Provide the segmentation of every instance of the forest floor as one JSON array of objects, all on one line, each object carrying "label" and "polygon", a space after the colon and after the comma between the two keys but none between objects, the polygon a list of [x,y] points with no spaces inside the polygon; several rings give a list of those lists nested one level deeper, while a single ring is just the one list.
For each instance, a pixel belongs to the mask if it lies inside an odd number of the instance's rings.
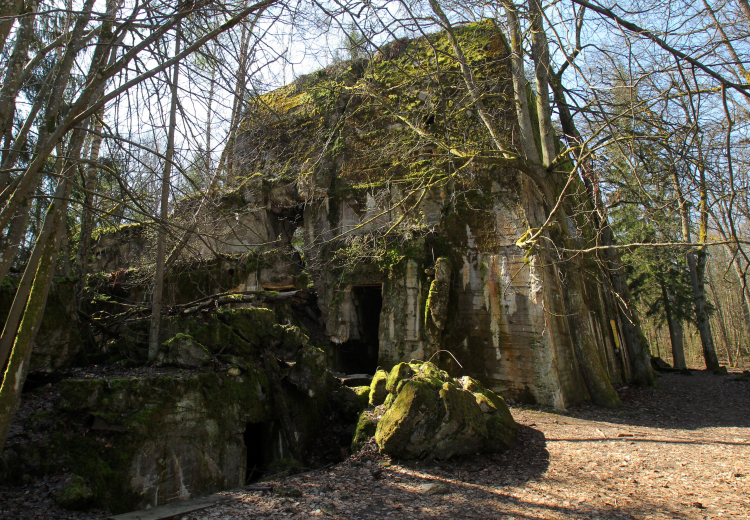
[{"label": "forest floor", "polygon": [[[750,518],[750,381],[737,381],[738,373],[721,376],[695,371],[689,376],[676,373],[660,374],[658,388],[626,387],[619,390],[624,406],[613,411],[585,404],[563,413],[519,406],[511,409],[519,427],[518,446],[501,455],[468,457],[447,461],[401,462],[374,455],[366,450],[335,466],[254,486],[274,485],[276,493],[243,489],[223,493],[227,500],[203,510],[181,516],[183,520],[309,518],[364,519],[385,518],[408,519],[665,519]],[[9,500],[28,501],[27,514],[17,518],[104,518],[100,516],[68,513],[53,507],[40,489],[24,495],[0,488],[0,509],[14,511]]]}]

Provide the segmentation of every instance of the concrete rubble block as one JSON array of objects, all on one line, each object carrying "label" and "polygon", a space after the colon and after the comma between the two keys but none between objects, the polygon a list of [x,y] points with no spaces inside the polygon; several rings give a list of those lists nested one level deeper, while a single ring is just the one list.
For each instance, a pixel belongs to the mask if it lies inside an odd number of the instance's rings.
[{"label": "concrete rubble block", "polygon": [[[508,448],[514,441],[517,427],[503,399],[493,393],[471,378],[453,379],[430,363],[410,362],[410,374],[400,380],[396,386],[397,390],[391,403],[386,401],[386,410],[377,423],[375,438],[381,452],[401,458],[436,458],[447,459],[454,456],[483,452],[497,452]],[[392,376],[408,373],[405,368],[396,366],[391,373]],[[360,427],[364,430],[367,420]]]},{"label": "concrete rubble block", "polygon": [[199,343],[191,336],[187,334],[179,333],[165,343],[163,343],[155,361],[153,366],[173,366],[179,368],[198,368],[206,364],[211,359],[211,355],[209,351],[206,347]]}]

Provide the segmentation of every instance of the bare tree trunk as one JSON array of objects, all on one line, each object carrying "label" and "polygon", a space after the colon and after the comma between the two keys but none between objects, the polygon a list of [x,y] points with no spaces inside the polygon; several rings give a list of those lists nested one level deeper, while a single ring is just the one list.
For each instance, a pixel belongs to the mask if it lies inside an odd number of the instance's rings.
[{"label": "bare tree trunk", "polygon": [[[165,158],[165,163],[162,177],[160,211],[160,224],[158,229],[157,248],[152,304],[152,311],[149,335],[149,341],[148,360],[154,360],[158,353],[160,344],[159,339],[163,293],[166,239],[167,235],[166,224],[168,216],[168,207],[172,162],[174,155],[174,145],[178,96],[179,62],[174,64],[171,86],[171,100],[167,147]],[[180,53],[180,30],[178,25],[175,40],[175,55]]]},{"label": "bare tree trunk", "polygon": [[504,0],[504,5],[510,33],[512,78],[514,89],[514,96],[523,152],[526,159],[534,163],[540,162],[533,131],[528,104],[527,89],[527,83],[524,70],[524,57],[522,45],[522,34],[517,9],[511,0]]},{"label": "bare tree trunk", "polygon": [[19,248],[26,232],[26,224],[31,206],[29,199],[27,198],[18,209],[16,214],[10,225],[7,235],[0,245],[2,249],[0,252],[0,280],[4,280],[8,273],[14,261]]},{"label": "bare tree trunk", "polygon": [[748,3],[748,0],[738,0],[741,10],[747,23],[750,24],[750,3]]},{"label": "bare tree trunk", "polygon": [[545,167],[550,166],[556,157],[555,148],[555,134],[551,118],[549,87],[550,65],[548,43],[544,27],[542,9],[540,0],[529,0],[528,4],[531,20],[532,57],[535,64],[535,72],[537,92],[536,98],[542,151],[542,161]]},{"label": "bare tree trunk", "polygon": [[[6,136],[5,142],[6,147],[10,148],[10,141],[7,136],[12,134],[12,125],[15,108],[15,100],[20,88],[23,68],[27,59],[30,45],[34,38],[34,24],[38,1],[34,0],[28,4],[29,12],[20,22],[13,51],[7,63],[6,71],[0,91],[0,136]],[[4,188],[7,184],[10,177],[9,171],[0,170],[0,187]]]},{"label": "bare tree trunk", "polygon": [[[76,268],[79,281],[79,292],[85,286],[88,266],[88,257],[91,246],[91,237],[93,229],[94,193],[98,172],[97,162],[99,158],[102,139],[101,133],[103,125],[105,107],[103,105],[93,117],[93,132],[89,141],[90,149],[83,154],[88,156],[89,160],[84,181],[84,200],[82,205],[81,228],[76,260]],[[106,0],[106,17],[110,24],[115,20],[117,5],[117,0]],[[104,31],[98,42],[102,46],[111,44],[114,37],[110,27],[110,31]],[[103,94],[105,87],[104,83],[93,97],[97,98]]]},{"label": "bare tree trunk", "polygon": [[2,0],[0,3],[0,53],[2,53],[6,42],[17,16],[21,14],[23,8],[23,4],[22,0]]},{"label": "bare tree trunk", "polygon": [[709,286],[712,292],[714,302],[717,312],[717,319],[719,326],[719,331],[721,335],[727,356],[729,366],[734,366],[730,345],[727,333],[722,305],[716,290],[712,275],[709,272]]},{"label": "bare tree trunk", "polygon": [[681,369],[686,369],[684,350],[684,335],[681,322],[675,318],[672,306],[674,300],[674,296],[664,283],[661,283],[662,298],[663,298],[669,331],[671,344],[674,368]]},{"label": "bare tree trunk", "polygon": [[95,117],[94,130],[91,140],[91,145],[89,153],[89,163],[86,170],[86,175],[84,185],[84,200],[82,204],[81,227],[79,242],[76,258],[76,269],[79,280],[79,287],[82,288],[86,285],[86,277],[88,273],[88,257],[91,247],[91,239],[93,228],[93,217],[94,191],[96,187],[96,181],[98,170],[96,163],[98,161],[102,139],[101,134],[103,113],[101,110]]},{"label": "bare tree trunk", "polygon": [[[44,224],[35,245],[15,294],[13,302],[6,318],[0,342],[0,368],[4,367],[10,353],[21,320],[27,307],[27,301],[36,279],[36,274],[38,267],[43,260],[43,255],[48,241],[53,232],[57,232],[57,211],[62,211],[66,208],[72,184],[66,180],[75,166],[60,165],[58,170],[61,174],[61,178],[56,189],[54,198],[47,212]],[[71,141],[72,150],[67,153],[71,160],[75,161],[79,156],[83,139],[82,130],[74,131]],[[59,250],[59,243],[55,250]]]},{"label": "bare tree trunk", "polygon": [[44,245],[44,249],[35,275],[34,280],[18,331],[13,337],[14,341],[12,349],[0,390],[0,455],[3,449],[20,403],[22,389],[27,373],[34,340],[41,323],[46,302],[54,275],[55,263],[64,231],[63,219],[65,213],[64,209],[65,203],[59,200],[57,205],[60,209],[47,216],[55,221],[52,231],[53,235]]},{"label": "bare tree trunk", "polygon": [[263,11],[257,14],[249,29],[243,25],[241,33],[240,51],[238,61],[238,69],[231,115],[227,143],[224,147],[229,149],[227,159],[227,184],[231,185],[236,177],[236,158],[234,152],[234,139],[239,122],[241,117],[244,104],[244,98],[246,90],[248,53],[249,41],[252,34],[252,30]]},{"label": "bare tree trunk", "polygon": [[[707,309],[703,277],[705,270],[705,248],[701,248],[697,254],[690,250],[687,254],[687,260],[693,293],[697,327],[701,337],[702,348],[707,369],[712,370],[719,370],[720,366],[717,359]],[[683,240],[687,243],[691,243],[690,215],[687,202],[684,197],[676,170],[672,170],[672,176],[673,182],[678,195],[679,205],[679,211],[681,218]],[[701,201],[705,196],[705,188],[701,188]],[[701,217],[701,235],[704,231],[703,220]]]}]

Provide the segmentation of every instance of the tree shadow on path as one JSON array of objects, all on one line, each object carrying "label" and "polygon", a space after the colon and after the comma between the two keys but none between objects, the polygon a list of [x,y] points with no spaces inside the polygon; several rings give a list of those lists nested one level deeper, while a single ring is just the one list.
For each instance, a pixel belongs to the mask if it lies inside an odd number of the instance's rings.
[{"label": "tree shadow on path", "polygon": [[622,409],[610,410],[586,404],[573,408],[568,412],[563,414],[576,418],[610,422],[624,425],[666,429],[697,430],[706,428],[729,427],[750,428],[750,381],[737,380],[737,374],[720,376],[704,371],[692,371],[690,376],[677,373],[661,373],[657,379],[658,387],[623,387],[619,392],[623,405]]}]

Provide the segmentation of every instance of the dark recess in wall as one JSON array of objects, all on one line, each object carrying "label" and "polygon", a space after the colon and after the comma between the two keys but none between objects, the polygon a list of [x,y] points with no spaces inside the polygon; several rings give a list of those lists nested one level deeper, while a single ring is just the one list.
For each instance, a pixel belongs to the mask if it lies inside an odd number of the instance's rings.
[{"label": "dark recess in wall", "polygon": [[359,373],[374,374],[378,367],[380,314],[382,309],[382,284],[372,285],[354,286],[351,290],[352,303],[354,304],[357,320],[357,332],[360,339],[352,339],[340,345],[338,358],[340,366],[340,370],[349,374]]}]

